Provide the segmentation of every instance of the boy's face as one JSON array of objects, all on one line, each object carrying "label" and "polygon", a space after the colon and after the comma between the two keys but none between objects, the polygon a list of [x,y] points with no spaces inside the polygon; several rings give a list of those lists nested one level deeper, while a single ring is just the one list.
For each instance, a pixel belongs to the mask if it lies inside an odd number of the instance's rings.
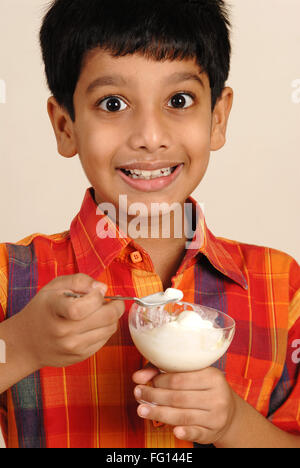
[{"label": "boy's face", "polygon": [[[205,73],[201,73],[195,60],[155,61],[138,54],[121,57],[113,57],[107,52],[100,49],[96,49],[88,53],[84,61],[81,74],[74,94],[75,122],[71,120],[67,113],[57,105],[53,97],[49,99],[48,110],[57,138],[59,152],[66,157],[71,157],[78,153],[85,172],[95,191],[97,203],[110,202],[118,209],[119,195],[127,195],[128,206],[135,202],[143,202],[150,211],[151,203],[183,203],[199,184],[206,171],[211,151],[221,148],[225,141],[226,127],[232,101],[232,90],[226,87],[213,112],[211,110],[211,94],[209,80]],[[150,170],[177,167],[176,171],[169,175],[149,180],[141,180],[125,175],[121,169],[128,169],[129,164],[131,169]]]}]

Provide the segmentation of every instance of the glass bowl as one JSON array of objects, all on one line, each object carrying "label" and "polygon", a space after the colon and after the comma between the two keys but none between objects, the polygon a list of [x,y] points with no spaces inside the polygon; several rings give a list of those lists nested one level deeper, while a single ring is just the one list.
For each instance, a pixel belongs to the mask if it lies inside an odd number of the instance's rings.
[{"label": "glass bowl", "polygon": [[215,309],[200,305],[184,302],[180,302],[158,307],[142,307],[135,303],[131,307],[129,314],[129,329],[133,342],[141,354],[156,367],[165,372],[184,372],[200,370],[210,366],[226,353],[232,341],[235,331],[235,321],[227,315]]}]

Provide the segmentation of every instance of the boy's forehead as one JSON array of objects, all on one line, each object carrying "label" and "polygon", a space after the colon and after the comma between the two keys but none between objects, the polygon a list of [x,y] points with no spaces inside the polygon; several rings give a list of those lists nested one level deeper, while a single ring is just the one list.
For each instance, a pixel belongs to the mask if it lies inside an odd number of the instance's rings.
[{"label": "boy's forehead", "polygon": [[79,80],[83,85],[88,86],[87,92],[91,91],[93,87],[93,81],[98,80],[97,84],[118,85],[134,85],[140,78],[147,77],[150,75],[162,84],[174,83],[191,79],[198,81],[201,86],[205,87],[208,82],[207,74],[200,68],[195,58],[190,58],[169,60],[169,59],[159,61],[148,57],[140,53],[128,54],[124,56],[113,56],[111,52],[99,48],[90,51],[86,54],[82,63],[81,74]]}]

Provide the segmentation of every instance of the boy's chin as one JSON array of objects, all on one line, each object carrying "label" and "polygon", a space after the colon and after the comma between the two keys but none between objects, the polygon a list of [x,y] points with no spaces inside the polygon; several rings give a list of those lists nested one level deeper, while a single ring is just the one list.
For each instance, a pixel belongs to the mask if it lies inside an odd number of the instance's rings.
[{"label": "boy's chin", "polygon": [[[131,210],[136,210],[140,206],[141,210],[145,210],[145,215],[152,213],[159,209],[160,213],[166,214],[172,210],[178,205],[183,206],[186,197],[180,197],[179,194],[170,194],[168,195],[163,193],[153,192],[152,193],[144,194],[142,193],[137,196],[133,196],[129,194],[122,195],[127,202],[127,211],[130,215]],[[122,209],[122,202],[120,206]],[[143,215],[143,213],[140,214]]]},{"label": "boy's chin", "polygon": [[154,217],[158,214],[161,215],[168,215],[170,212],[182,208],[188,196],[189,195],[177,193],[166,193],[165,191],[161,191],[148,193],[140,192],[136,194],[128,193],[122,193],[120,192],[113,197],[106,197],[104,201],[104,196],[99,196],[95,189],[95,200],[98,206],[102,204],[102,203],[106,205],[111,203],[112,207],[116,210],[117,214],[125,214],[130,217],[138,216],[147,218]]}]

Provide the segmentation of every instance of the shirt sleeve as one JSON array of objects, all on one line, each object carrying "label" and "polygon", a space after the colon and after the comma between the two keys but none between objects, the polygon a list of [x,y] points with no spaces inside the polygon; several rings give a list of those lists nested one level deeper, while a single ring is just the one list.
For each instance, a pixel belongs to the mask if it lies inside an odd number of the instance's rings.
[{"label": "shirt sleeve", "polygon": [[293,260],[290,271],[290,296],[289,319],[289,327],[286,360],[283,373],[280,380],[273,392],[270,403],[269,419],[274,425],[287,432],[300,436],[300,266]]},{"label": "shirt sleeve", "polygon": [[7,302],[8,290],[8,253],[5,244],[0,244],[0,322],[4,321],[6,317]]},{"label": "shirt sleeve", "polygon": [[[8,290],[8,253],[5,245],[0,243],[0,323],[4,321],[6,317],[7,302]],[[7,421],[6,392],[0,395],[0,431],[2,428],[2,432],[5,438],[7,437]]]}]

